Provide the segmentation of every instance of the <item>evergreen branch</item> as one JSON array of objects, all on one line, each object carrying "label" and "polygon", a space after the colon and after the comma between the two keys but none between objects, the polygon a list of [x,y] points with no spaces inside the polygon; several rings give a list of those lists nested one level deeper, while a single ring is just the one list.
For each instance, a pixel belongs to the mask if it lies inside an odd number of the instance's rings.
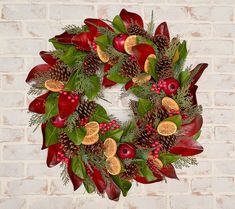
[{"label": "evergreen branch", "polygon": [[42,94],[42,93],[44,89],[40,88],[38,88],[33,85],[34,86],[31,86],[27,93],[29,95],[34,95],[38,96],[38,95]]},{"label": "evergreen branch", "polygon": [[173,98],[176,102],[179,105],[180,109],[188,109],[192,107],[192,99],[189,95],[189,91],[188,87],[182,87],[184,88],[179,88],[176,95],[173,96]]},{"label": "evergreen branch", "polygon": [[82,32],[87,31],[87,27],[88,26],[84,25],[82,27],[74,25],[74,24],[70,25],[66,25],[65,27],[61,28],[67,32],[67,33],[72,34],[78,34]]},{"label": "evergreen branch", "polygon": [[60,176],[62,179],[63,183],[65,186],[69,183],[70,179],[67,171],[67,167],[65,163],[63,163],[60,165],[60,169],[61,167],[63,169],[60,175]]},{"label": "evergreen branch", "polygon": [[155,26],[154,20],[153,9],[151,15],[151,20],[147,25],[147,33],[149,34],[153,34],[153,33]]},{"label": "evergreen branch", "polygon": [[176,51],[178,48],[180,44],[180,42],[178,41],[171,41],[170,44],[169,48],[167,48],[165,53],[166,53],[167,56],[171,59],[173,59],[174,56]]},{"label": "evergreen branch", "polygon": [[49,53],[54,57],[52,58],[59,59],[63,56],[65,52],[61,49],[55,49],[57,50],[49,51]]},{"label": "evergreen branch", "polygon": [[29,125],[30,127],[35,125],[39,125],[46,122],[47,118],[46,119],[46,115],[42,114],[32,113],[32,114],[29,121]]},{"label": "evergreen branch", "polygon": [[198,163],[196,159],[197,158],[191,157],[181,157],[180,159],[173,163],[175,168],[179,169],[183,169],[181,168],[185,167],[187,168],[190,167],[190,165],[198,165]]},{"label": "evergreen branch", "polygon": [[76,127],[76,122],[79,117],[79,115],[77,111],[76,111],[72,113],[69,117],[66,122],[66,125],[69,131],[72,132]]},{"label": "evergreen branch", "polygon": [[184,124],[186,124],[192,121],[195,117],[195,116],[199,114],[200,116],[202,113],[202,106],[200,105],[195,105],[190,107],[189,107],[184,110],[183,109],[183,113],[184,113],[188,116],[187,119],[184,120]]}]

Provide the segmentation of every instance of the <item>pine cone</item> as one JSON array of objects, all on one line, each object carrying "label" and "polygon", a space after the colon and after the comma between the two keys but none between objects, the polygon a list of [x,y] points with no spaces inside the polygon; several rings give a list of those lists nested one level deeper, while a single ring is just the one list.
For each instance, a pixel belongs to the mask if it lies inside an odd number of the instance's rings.
[{"label": "pine cone", "polygon": [[138,35],[149,39],[150,37],[150,36],[144,29],[139,26],[135,24],[131,24],[129,28],[127,30],[128,34],[131,35]]},{"label": "pine cone", "polygon": [[157,114],[156,117],[161,120],[162,120],[168,117],[168,114],[166,110],[161,106],[157,107],[157,111],[156,109]]},{"label": "pine cone", "polygon": [[139,133],[135,142],[135,145],[138,147],[147,149],[152,147],[153,142],[154,144],[155,138],[152,134],[148,134],[147,131],[143,130],[145,131],[143,131]]},{"label": "pine cone", "polygon": [[161,52],[165,50],[167,48],[169,48],[170,41],[169,41],[168,37],[167,37],[164,35],[157,35],[151,38],[151,39],[157,46],[159,51]]},{"label": "pine cone", "polygon": [[162,144],[162,151],[169,151],[171,147],[175,145],[176,141],[176,136],[174,135],[166,136],[158,135],[158,139],[160,144]]},{"label": "pine cone", "polygon": [[93,155],[98,155],[102,153],[103,153],[103,142],[99,140],[99,141],[94,144],[90,145],[85,145],[84,147],[86,152]]},{"label": "pine cone", "polygon": [[84,60],[83,65],[83,71],[87,76],[91,76],[95,74],[99,69],[100,61],[99,57],[95,54],[93,53],[91,53],[87,55]]},{"label": "pine cone", "polygon": [[79,151],[79,146],[75,145],[63,131],[59,136],[59,142],[60,142],[62,146],[62,150],[64,151],[66,157],[71,158],[77,155]]},{"label": "pine cone", "polygon": [[144,115],[144,117],[143,121],[147,123],[148,124],[154,124],[154,123],[156,119],[156,113],[154,111],[150,111]]},{"label": "pine cone", "polygon": [[124,166],[125,170],[122,174],[121,172],[121,178],[128,180],[130,180],[136,177],[136,175],[137,177],[139,173],[139,169],[138,165],[137,165],[133,163],[132,163],[128,165],[126,165]]},{"label": "pine cone", "polygon": [[71,72],[67,65],[62,63],[59,63],[55,65],[51,68],[50,74],[50,78],[55,80],[67,82],[68,81],[71,74]]},{"label": "pine cone", "polygon": [[163,56],[158,62],[156,66],[157,73],[160,79],[164,79],[170,77],[174,76],[173,75],[172,65],[171,61],[167,56]]},{"label": "pine cone", "polygon": [[123,77],[132,78],[136,76],[136,75],[140,73],[141,70],[138,64],[137,65],[137,61],[132,59],[127,59],[129,60],[125,60],[122,65],[122,67],[120,71],[120,73]]},{"label": "pine cone", "polygon": [[77,111],[79,115],[79,117],[80,119],[88,117],[86,118],[88,118],[94,113],[97,106],[97,105],[98,104],[93,101],[82,101],[84,102],[80,103],[77,109]]}]

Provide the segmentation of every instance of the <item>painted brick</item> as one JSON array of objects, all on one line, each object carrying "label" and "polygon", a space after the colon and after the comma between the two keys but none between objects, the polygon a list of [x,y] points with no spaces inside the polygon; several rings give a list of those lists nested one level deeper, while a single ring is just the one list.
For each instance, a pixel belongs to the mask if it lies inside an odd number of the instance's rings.
[{"label": "painted brick", "polygon": [[0,72],[7,72],[7,73],[11,72],[15,72],[22,71],[23,69],[24,62],[23,58],[11,57],[0,57],[0,64],[1,62],[0,68]]},{"label": "painted brick", "polygon": [[214,60],[215,65],[214,69],[216,72],[223,73],[234,73],[235,65],[235,59],[233,58],[219,58],[219,57],[215,59]]},{"label": "painted brick", "polygon": [[[62,179],[60,178],[60,174],[62,170],[61,168],[60,170],[60,166],[57,166],[52,168],[48,168],[46,164],[45,165],[46,158],[45,158],[43,163],[28,163],[27,166],[27,175],[30,177],[55,177],[59,178],[60,182],[62,182]],[[65,187],[64,188],[65,190]]]},{"label": "painted brick", "polygon": [[233,160],[222,160],[220,161],[216,161],[214,162],[215,166],[215,173],[218,174],[223,174],[234,175],[235,173],[235,161]]},{"label": "painted brick", "polygon": [[9,163],[0,163],[0,176],[3,177],[20,177],[24,176],[24,167],[23,163],[11,163],[7,162]]},{"label": "painted brick", "polygon": [[1,97],[0,103],[0,107],[23,107],[24,103],[24,94],[20,93],[6,93],[0,92],[0,99]]},{"label": "painted brick", "polygon": [[21,23],[17,22],[0,22],[0,28],[1,34],[0,32],[0,37],[21,37],[22,35],[22,27]]},{"label": "painted brick", "polygon": [[14,128],[0,127],[0,142],[14,142],[23,141],[24,139],[24,130],[19,128]]},{"label": "painted brick", "polygon": [[215,128],[215,140],[224,141],[229,141],[233,142],[235,137],[235,133],[233,125],[232,127],[226,126],[218,126],[216,127]]},{"label": "painted brick", "polygon": [[27,110],[16,110],[10,109],[12,110],[4,111],[2,114],[3,119],[3,123],[6,125],[19,125],[23,126],[28,125],[29,118],[30,118],[29,114],[27,114]]},{"label": "painted brick", "polygon": [[229,209],[234,207],[235,203],[235,195],[222,195],[217,197],[216,198],[216,209]]},{"label": "painted brick", "polygon": [[213,26],[213,35],[217,37],[235,37],[235,24],[217,24]]},{"label": "painted brick", "polygon": [[0,208],[5,209],[9,209],[7,208],[12,209],[25,209],[26,205],[26,200],[17,198],[1,198],[0,201]]},{"label": "painted brick", "polygon": [[216,92],[215,95],[215,105],[218,106],[235,106],[235,93],[231,92]]}]

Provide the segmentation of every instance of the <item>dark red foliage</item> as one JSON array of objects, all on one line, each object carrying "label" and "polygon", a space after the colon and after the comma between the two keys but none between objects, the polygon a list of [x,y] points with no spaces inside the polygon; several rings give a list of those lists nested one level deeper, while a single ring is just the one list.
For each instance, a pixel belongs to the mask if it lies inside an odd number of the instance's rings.
[{"label": "dark red foliage", "polygon": [[42,123],[41,126],[41,130],[43,138],[43,141],[41,149],[42,149],[42,150],[47,148],[45,142],[45,131],[47,123],[46,121],[46,123]]},{"label": "dark red foliage", "polygon": [[40,114],[44,114],[45,112],[45,103],[47,98],[50,93],[51,92],[48,92],[44,94],[40,96],[39,96],[32,101],[29,105],[28,110],[32,112]]},{"label": "dark red foliage", "polygon": [[[200,63],[202,64],[198,64],[194,69],[190,71],[191,74],[195,74],[193,77],[193,78],[190,84],[190,89],[193,85],[194,86],[201,76],[206,68],[208,67],[208,64],[206,63]],[[198,73],[195,73],[196,72]]]},{"label": "dark red foliage", "polygon": [[203,119],[201,115],[198,114],[190,123],[182,125],[181,128],[181,135],[186,136],[192,136],[196,134],[201,128],[203,123]]},{"label": "dark red foliage", "polygon": [[51,121],[52,125],[58,128],[64,128],[66,126],[66,122],[67,118],[61,118],[60,115],[57,115],[53,117],[52,116]]},{"label": "dark red foliage", "polygon": [[90,47],[92,42],[93,42],[94,37],[92,33],[90,32],[83,32],[79,34],[74,36],[73,37],[71,41],[79,50],[84,51],[91,51],[91,47]]},{"label": "dark red foliage", "polygon": [[75,174],[72,170],[71,164],[71,160],[69,160],[67,167],[67,171],[71,181],[72,182],[74,191],[78,189],[81,185],[83,182],[83,180]]},{"label": "dark red foliage", "polygon": [[111,178],[110,178],[109,182],[107,184],[106,191],[107,195],[110,200],[118,201],[121,193],[121,191],[117,185],[113,182]]},{"label": "dark red foliage", "polygon": [[[105,74],[103,77],[102,85],[105,87],[110,87],[116,84],[116,82],[109,80]],[[113,66],[107,63],[104,65],[104,73],[107,73],[110,69],[110,68]]]},{"label": "dark red foliage", "polygon": [[131,80],[125,84],[125,89],[126,91],[134,85],[134,82]]},{"label": "dark red foliage", "polygon": [[177,176],[174,168],[173,165],[170,164],[168,165],[163,166],[161,170],[160,171],[162,174],[169,178],[178,179],[178,177]]},{"label": "dark red foliage", "polygon": [[153,181],[148,181],[145,177],[141,176],[137,176],[134,178],[135,180],[136,181],[143,184],[150,184],[162,181],[163,179],[159,174],[157,178],[157,179]]},{"label": "dark red foliage", "polygon": [[50,53],[45,51],[42,51],[39,53],[41,57],[45,62],[51,66],[55,65],[57,63],[57,59],[54,58]]},{"label": "dark red foliage", "polygon": [[129,28],[130,25],[133,24],[140,26],[142,29],[144,26],[144,24],[142,19],[140,15],[139,17],[139,15],[135,13],[129,12],[125,9],[122,9],[120,13],[120,16],[124,23],[127,29],[128,28]]},{"label": "dark red foliage", "polygon": [[70,34],[67,32],[65,32],[59,35],[56,35],[55,38],[58,42],[65,44],[71,44],[71,41],[74,35],[75,34]]},{"label": "dark red foliage", "polygon": [[106,187],[106,183],[102,176],[101,172],[96,168],[95,167],[92,169],[93,171],[91,178],[95,185],[96,185],[97,189],[99,192],[99,193],[103,194],[105,191]]},{"label": "dark red foliage", "polygon": [[57,157],[58,155],[58,151],[60,150],[59,146],[60,148],[60,144],[54,144],[48,147],[47,161],[47,165],[48,167],[52,167],[58,164],[59,163],[61,162],[59,161],[58,161]]},{"label": "dark red foliage", "polygon": [[196,92],[198,88],[198,86],[196,85],[194,85],[190,87],[189,90],[190,95],[192,98],[192,103],[193,105],[197,105],[197,99]]},{"label": "dark red foliage", "polygon": [[167,24],[166,22],[163,22],[159,25],[158,26],[155,31],[155,35],[165,35],[170,41],[170,36]]}]

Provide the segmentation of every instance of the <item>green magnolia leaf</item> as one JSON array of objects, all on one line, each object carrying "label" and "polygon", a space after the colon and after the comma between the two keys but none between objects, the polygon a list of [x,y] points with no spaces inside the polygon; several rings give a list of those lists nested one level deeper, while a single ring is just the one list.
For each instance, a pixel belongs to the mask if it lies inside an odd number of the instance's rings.
[{"label": "green magnolia leaf", "polygon": [[121,137],[123,133],[123,130],[119,129],[114,129],[116,130],[111,130],[106,132],[105,134],[105,138],[112,138],[116,140],[118,142],[119,142]]},{"label": "green magnolia leaf", "polygon": [[45,134],[45,143],[47,147],[51,145],[56,144],[58,141],[59,135],[61,130],[58,128],[52,125],[52,124],[49,120],[46,125]]},{"label": "green magnolia leaf", "polygon": [[187,85],[188,83],[189,77],[190,79],[190,75],[189,71],[183,71],[181,72],[180,72],[179,76],[180,86],[183,87]]},{"label": "green magnolia leaf", "polygon": [[180,128],[182,124],[182,119],[181,115],[174,115],[174,116],[166,118],[166,119],[163,120],[166,121],[170,121],[175,123],[178,129],[180,129]]},{"label": "green magnolia leaf", "polygon": [[138,111],[142,117],[152,108],[152,104],[151,103],[148,99],[144,99],[140,98],[138,102]]},{"label": "green magnolia leaf", "polygon": [[72,132],[70,131],[66,128],[64,130],[65,132],[68,136],[71,141],[76,145],[80,145],[82,142],[82,141],[86,134],[86,129],[82,127],[78,127],[80,128],[75,128]]},{"label": "green magnolia leaf", "polygon": [[98,36],[95,40],[96,43],[100,46],[102,50],[105,50],[111,43],[111,41],[107,35],[100,35],[102,36]]},{"label": "green magnolia leaf", "polygon": [[147,160],[149,157],[151,149],[136,149],[136,158],[141,159]]},{"label": "green magnolia leaf", "polygon": [[58,114],[58,93],[52,93],[47,97],[45,105],[45,113],[47,118],[50,118]]},{"label": "green magnolia leaf", "polygon": [[55,38],[52,38],[48,41],[52,43],[55,48],[55,49],[59,49],[64,51],[68,50],[71,46],[70,44],[63,44],[58,42]]},{"label": "green magnolia leaf", "polygon": [[166,165],[167,165],[177,161],[177,160],[181,158],[181,156],[170,153],[161,153],[159,156],[159,158],[165,166]]},{"label": "green magnolia leaf", "polygon": [[112,24],[117,31],[123,33],[125,33],[126,35],[127,31],[126,28],[123,22],[123,21],[119,15],[118,15],[116,16],[115,16],[112,22]]},{"label": "green magnolia leaf", "polygon": [[110,119],[109,118],[106,111],[102,106],[98,104],[94,113],[92,114],[91,119],[93,121],[97,121],[99,123],[109,122]]},{"label": "green magnolia leaf", "polygon": [[86,79],[89,79],[89,87],[84,89],[85,93],[85,94],[88,98],[90,100],[94,99],[94,96],[95,98],[100,91],[101,87],[101,86],[99,77],[96,75],[92,76],[91,76]]},{"label": "green magnolia leaf", "polygon": [[73,157],[71,163],[72,170],[76,175],[82,179],[86,179],[87,175],[86,170],[84,164],[80,158],[81,157]]},{"label": "green magnolia leaf", "polygon": [[148,73],[156,80],[157,80],[157,76],[156,67],[157,59],[155,58],[148,58],[150,65],[150,67]]},{"label": "green magnolia leaf", "polygon": [[93,193],[95,190],[95,186],[93,182],[92,182],[88,177],[84,179],[83,184],[85,188],[88,193]]},{"label": "green magnolia leaf", "polygon": [[183,41],[179,46],[178,48],[179,52],[179,59],[176,63],[178,64],[183,63],[186,58],[188,53],[187,48],[186,41]]},{"label": "green magnolia leaf", "polygon": [[68,83],[65,85],[64,90],[67,91],[71,91],[76,90],[76,86],[77,88],[76,83],[79,71],[76,71],[74,72],[73,73],[70,77]]},{"label": "green magnolia leaf", "polygon": [[114,65],[110,70],[107,75],[107,77],[108,79],[113,81],[117,83],[124,84],[131,80],[130,78],[122,77],[119,73],[118,66],[116,65]]},{"label": "green magnolia leaf", "polygon": [[147,166],[146,161],[142,160],[143,161],[139,161],[136,163],[140,164],[140,168],[141,166],[140,171],[141,175],[145,177],[148,181],[152,181],[156,180],[156,178],[153,174],[149,167]]},{"label": "green magnolia leaf", "polygon": [[199,131],[194,135],[193,134],[193,139],[196,140],[200,137],[202,131],[201,130]]},{"label": "green magnolia leaf", "polygon": [[124,197],[128,195],[127,194],[130,189],[132,185],[132,183],[126,180],[121,179],[119,176],[112,176],[112,178],[114,182],[121,190]]},{"label": "green magnolia leaf", "polygon": [[146,91],[145,90],[144,87],[140,86],[132,86],[129,90],[136,96],[140,98],[147,99],[149,98],[142,93]]}]

